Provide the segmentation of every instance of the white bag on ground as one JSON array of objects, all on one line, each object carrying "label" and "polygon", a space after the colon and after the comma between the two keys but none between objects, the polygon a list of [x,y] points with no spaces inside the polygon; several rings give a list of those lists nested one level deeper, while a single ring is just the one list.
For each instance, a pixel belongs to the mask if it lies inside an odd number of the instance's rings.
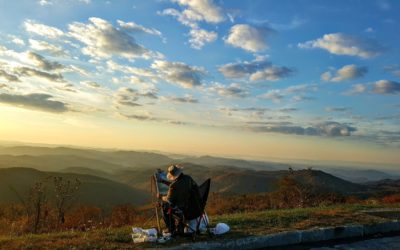
[{"label": "white bag on ground", "polygon": [[216,235],[219,235],[227,233],[230,229],[230,227],[225,223],[218,223],[215,228],[211,229],[211,232]]},{"label": "white bag on ground", "polygon": [[134,227],[132,227],[132,232],[133,230],[132,237],[134,243],[151,242],[155,242],[157,239],[157,230],[154,228],[149,229],[145,229]]}]

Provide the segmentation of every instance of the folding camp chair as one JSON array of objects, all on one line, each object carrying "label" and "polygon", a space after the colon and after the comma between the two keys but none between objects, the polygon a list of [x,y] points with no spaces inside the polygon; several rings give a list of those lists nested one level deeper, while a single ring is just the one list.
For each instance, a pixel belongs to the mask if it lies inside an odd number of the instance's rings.
[{"label": "folding camp chair", "polygon": [[[198,234],[201,233],[200,228],[201,226],[206,229],[206,231],[211,237],[211,232],[210,230],[208,217],[206,213],[205,208],[207,201],[209,193],[211,181],[211,179],[207,179],[205,182],[198,187],[199,196],[199,200],[195,204],[200,212],[200,215],[194,218],[187,217],[183,216],[183,217],[178,215],[182,214],[178,212],[176,217],[175,217],[178,221],[178,225],[182,224],[188,229],[189,233],[192,237],[192,240],[195,240]],[[194,219],[195,221],[194,225],[189,222],[193,222]]]},{"label": "folding camp chair", "polygon": [[[185,216],[184,212],[175,207],[171,207],[172,212],[171,215],[176,222],[177,225],[178,233],[182,234],[182,228],[184,227],[188,228],[191,233],[192,239],[194,240],[200,231],[200,227],[202,224],[205,225],[206,230],[211,237],[211,234],[209,226],[208,219],[205,209],[209,193],[211,181],[212,180],[208,179],[198,187],[198,193],[199,200],[195,199],[195,204],[193,204],[197,209],[200,213],[195,216]],[[165,172],[159,170],[151,177],[152,189],[153,197],[157,197],[160,194],[165,196],[169,184],[166,180]],[[158,199],[153,199],[153,201],[155,208],[157,223],[159,233],[161,232],[160,215],[159,210],[162,206],[162,203]],[[194,228],[190,223],[194,219],[196,219]],[[154,195],[153,190],[157,192]]]}]

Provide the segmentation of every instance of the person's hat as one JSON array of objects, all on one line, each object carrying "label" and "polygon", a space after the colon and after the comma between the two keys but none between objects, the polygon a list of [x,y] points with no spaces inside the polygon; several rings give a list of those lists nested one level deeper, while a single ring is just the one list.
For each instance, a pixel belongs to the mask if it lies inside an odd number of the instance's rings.
[{"label": "person's hat", "polygon": [[182,168],[177,166],[178,165],[172,165],[168,167],[167,176],[168,179],[170,180],[174,180],[179,177],[179,176],[182,172]]}]

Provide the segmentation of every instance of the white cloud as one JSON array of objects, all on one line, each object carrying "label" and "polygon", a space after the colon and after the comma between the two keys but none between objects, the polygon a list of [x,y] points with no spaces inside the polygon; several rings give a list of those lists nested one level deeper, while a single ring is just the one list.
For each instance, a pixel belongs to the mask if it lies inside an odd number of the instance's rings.
[{"label": "white cloud", "polygon": [[[61,1],[59,0],[38,0],[37,3],[42,6],[47,6],[55,4]],[[77,2],[81,3],[90,4],[91,2],[91,0],[68,0],[72,2]],[[63,2],[67,0],[62,0]]]},{"label": "white cloud", "polygon": [[380,80],[373,83],[373,87],[372,92],[376,94],[400,94],[400,83],[394,81],[384,80]]},{"label": "white cloud", "polygon": [[50,73],[35,69],[27,67],[15,67],[13,70],[14,73],[19,76],[30,77],[37,77],[45,79],[49,81],[63,82],[65,81],[62,75],[58,73]]},{"label": "white cloud", "polygon": [[147,28],[134,22],[124,22],[120,20],[117,20],[117,22],[121,28],[122,27],[124,30],[132,32],[141,32],[146,33],[151,35],[162,36],[162,34],[159,30],[152,28]]},{"label": "white cloud", "polygon": [[69,25],[69,35],[78,40],[86,45],[81,51],[85,54],[97,58],[109,58],[114,55],[130,59],[139,58],[137,57],[148,59],[159,56],[158,54],[150,51],[137,43],[134,38],[127,33],[114,27],[108,22],[100,18],[92,17],[89,20],[90,24],[75,22]]},{"label": "white cloud", "polygon": [[261,57],[249,62],[247,61],[226,64],[222,66],[218,69],[225,77],[237,79],[239,78],[248,77],[250,81],[262,81],[264,80],[269,81],[276,81],[289,76],[294,73],[294,70],[284,66],[277,66],[268,61],[263,57]]},{"label": "white cloud", "polygon": [[58,38],[64,35],[64,32],[57,28],[42,24],[36,22],[32,20],[26,20],[24,23],[24,24],[26,31],[45,37],[52,39]]},{"label": "white cloud", "polygon": [[282,91],[276,90],[271,90],[266,93],[260,96],[261,98],[271,100],[275,102],[280,102],[285,96],[280,92]]},{"label": "white cloud", "polygon": [[358,129],[347,124],[331,121],[320,123],[311,126],[305,127],[297,125],[275,125],[273,124],[265,126],[261,126],[249,127],[250,130],[256,132],[266,132],[287,134],[291,134],[313,136],[327,136],[332,137],[349,136]]},{"label": "white cloud", "polygon": [[114,95],[114,98],[115,104],[119,105],[130,106],[130,107],[143,106],[137,102],[140,100],[138,99],[142,97],[147,98],[156,99],[158,98],[155,92],[147,91],[149,92],[140,92],[134,89],[130,88],[122,87],[124,88],[119,88]]},{"label": "white cloud", "polygon": [[190,30],[189,35],[190,35],[189,44],[190,42],[192,48],[199,49],[201,49],[206,43],[210,43],[215,41],[217,39],[218,35],[217,33],[213,31],[209,31],[202,29],[196,29],[198,28]]},{"label": "white cloud", "polygon": [[48,5],[52,5],[54,3],[50,0],[39,0],[38,3],[39,5],[44,6]]},{"label": "white cloud", "polygon": [[64,68],[65,67],[61,64],[57,62],[50,61],[46,59],[42,56],[36,53],[32,52],[28,52],[27,55],[28,58],[32,64],[41,69],[48,71],[59,70]]},{"label": "white cloud", "polygon": [[160,74],[160,77],[172,83],[177,84],[185,88],[191,88],[202,85],[202,78],[206,73],[204,69],[200,67],[190,66],[185,64],[181,62],[172,62],[157,60],[150,66],[154,69]]},{"label": "white cloud", "polygon": [[101,85],[99,83],[92,81],[81,81],[81,84],[88,86],[86,87],[95,88],[101,88]]},{"label": "white cloud", "polygon": [[381,80],[371,83],[363,84],[359,84],[353,85],[353,87],[349,90],[343,93],[343,94],[347,95],[351,95],[369,92],[369,93],[387,95],[399,95],[400,93],[400,83],[395,81],[385,80]]},{"label": "white cloud", "polygon": [[29,43],[31,48],[35,50],[40,51],[48,52],[54,55],[58,55],[62,56],[67,54],[65,50],[61,47],[53,44],[51,44],[45,41],[42,41],[33,39],[29,39]]},{"label": "white cloud", "polygon": [[21,45],[21,46],[25,45],[25,44],[24,40],[16,36],[12,35],[8,35],[8,36],[14,44]]},{"label": "white cloud", "polygon": [[247,89],[243,88],[240,84],[236,83],[233,83],[229,85],[228,86],[217,83],[216,83],[210,87],[209,88],[208,90],[210,90],[214,92],[216,92],[220,95],[226,97],[234,97],[243,98],[249,96],[249,93]]},{"label": "white cloud", "polygon": [[384,67],[384,71],[388,72],[392,74],[397,77],[400,77],[400,65],[399,65],[393,64],[395,65],[388,65]]},{"label": "white cloud", "polygon": [[327,112],[345,112],[350,111],[350,108],[346,107],[326,107],[325,110]]},{"label": "white cloud", "polygon": [[224,16],[223,16],[221,8],[214,4],[213,0],[171,0],[177,3],[182,6],[188,7],[182,12],[188,20],[196,22],[200,21],[204,21],[210,23],[218,23],[224,21]]},{"label": "white cloud", "polygon": [[191,29],[188,35],[190,36],[189,43],[193,49],[201,49],[206,43],[210,43],[215,41],[218,36],[216,32],[203,29],[199,28],[199,22],[216,23],[220,23],[226,19],[222,13],[221,8],[214,4],[212,0],[173,0],[171,1],[177,3],[181,6],[185,8],[181,11],[171,8],[165,9],[158,14],[163,15],[167,15],[175,17],[180,23],[191,28]]},{"label": "white cloud", "polygon": [[369,58],[377,56],[383,52],[384,48],[379,44],[373,40],[364,39],[353,36],[340,33],[334,33],[330,34],[326,34],[321,38],[314,40],[308,41],[304,43],[299,43],[297,47],[310,49],[313,48],[317,48],[324,49],[333,54],[339,55],[343,55],[356,56],[363,58]]},{"label": "white cloud", "polygon": [[169,102],[182,103],[198,103],[199,101],[199,100],[195,98],[191,95],[186,95],[182,97],[172,96],[167,96],[161,97],[161,100]]},{"label": "white cloud", "polygon": [[65,103],[60,101],[50,100],[54,98],[52,95],[41,93],[34,93],[23,95],[16,94],[12,94],[0,93],[0,103],[5,103],[7,104],[25,108],[39,110],[49,112],[60,113],[68,111],[68,105]]},{"label": "white cloud", "polygon": [[192,15],[192,17],[186,16],[189,14],[186,12],[181,12],[177,10],[172,8],[167,8],[169,9],[164,9],[163,11],[159,12],[160,15],[164,15],[171,16],[175,17],[178,21],[179,22],[184,25],[193,28],[198,28],[198,25],[196,21],[201,21],[201,17],[199,15],[195,22],[195,20],[192,19],[195,19]]},{"label": "white cloud", "polygon": [[321,79],[325,81],[335,82],[339,82],[347,80],[351,80],[363,77],[368,71],[367,67],[359,67],[353,64],[351,65],[345,65],[332,75],[332,72],[330,71],[325,72],[321,75]]},{"label": "white cloud", "polygon": [[[50,81],[54,81],[63,82],[64,80],[63,76],[59,73],[50,73],[44,71],[58,70],[63,68],[64,66],[56,62],[52,62],[47,60],[43,57],[35,53],[31,52],[18,52],[8,49],[0,45],[0,55],[5,57],[12,63],[3,63],[2,69],[4,65],[7,66],[7,72],[17,77],[37,77],[45,79]],[[40,68],[41,70],[31,67],[32,65]]]},{"label": "white cloud", "polygon": [[314,92],[318,90],[318,88],[316,84],[298,84],[300,85],[295,85],[287,87],[287,88],[282,90],[282,92],[287,94],[300,93]]},{"label": "white cloud", "polygon": [[301,95],[297,95],[292,97],[292,101],[296,102],[311,101],[315,100],[315,98],[313,97]]},{"label": "white cloud", "polygon": [[363,84],[356,84],[352,86],[352,88],[344,93],[346,95],[351,95],[363,93],[367,91],[367,86]]},{"label": "white cloud", "polygon": [[229,35],[225,40],[225,43],[229,44],[235,47],[241,48],[247,51],[254,52],[259,52],[264,50],[268,48],[268,45],[266,40],[267,36],[273,31],[270,29],[265,27],[259,28],[253,27],[249,25],[245,24],[238,24],[231,27]]},{"label": "white cloud", "polygon": [[272,66],[260,71],[258,71],[254,73],[250,76],[250,80],[253,81],[267,80],[270,81],[277,81],[281,79],[282,78],[287,77],[294,72],[293,71],[293,70],[289,68],[285,67],[276,66]]},{"label": "white cloud", "polygon": [[298,101],[311,100],[315,99],[313,97],[305,96],[300,96],[297,94],[301,94],[310,92],[314,92],[318,90],[318,88],[316,84],[302,84],[298,85],[294,85],[283,89],[276,89],[270,90],[264,94],[258,97],[265,99],[269,99],[275,102],[279,102],[285,98],[287,96],[296,95],[292,97],[293,102],[294,101]]},{"label": "white cloud", "polygon": [[139,76],[145,77],[154,78],[156,77],[154,73],[149,69],[130,66],[118,64],[111,60],[110,60],[106,62],[108,68],[113,71],[118,71],[122,72],[126,74],[133,74]]},{"label": "white cloud", "polygon": [[7,81],[12,82],[18,82],[20,81],[18,77],[15,75],[6,71],[7,70],[1,69],[0,70],[0,78],[6,79]]}]

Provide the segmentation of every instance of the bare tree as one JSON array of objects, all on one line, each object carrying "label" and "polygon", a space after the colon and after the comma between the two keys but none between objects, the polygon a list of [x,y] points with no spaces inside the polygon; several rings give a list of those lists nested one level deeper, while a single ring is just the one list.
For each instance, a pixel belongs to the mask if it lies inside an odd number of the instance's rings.
[{"label": "bare tree", "polygon": [[41,220],[42,218],[42,212],[44,204],[47,202],[46,189],[46,185],[42,182],[36,182],[31,188],[29,194],[29,198],[27,206],[27,210],[29,218],[33,219],[33,233],[37,233],[39,229]]},{"label": "bare tree", "polygon": [[68,209],[75,197],[76,192],[78,191],[81,183],[78,178],[73,181],[63,179],[63,177],[53,177],[53,180],[55,188],[55,203],[57,214],[57,225],[58,227],[65,222],[65,213],[67,209]]}]

